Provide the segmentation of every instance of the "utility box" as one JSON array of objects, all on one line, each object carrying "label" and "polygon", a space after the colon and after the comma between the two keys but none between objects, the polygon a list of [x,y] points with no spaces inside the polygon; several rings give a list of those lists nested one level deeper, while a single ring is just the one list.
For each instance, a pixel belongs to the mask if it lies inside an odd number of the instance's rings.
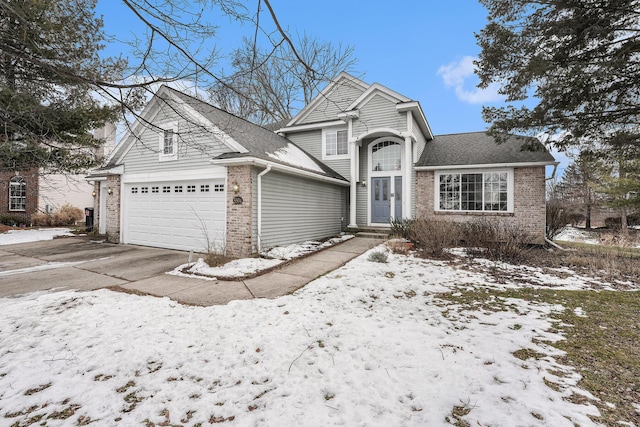
[{"label": "utility box", "polygon": [[92,207],[88,207],[86,208],[85,209],[85,221],[86,231],[89,232],[93,231],[94,223],[94,208]]}]

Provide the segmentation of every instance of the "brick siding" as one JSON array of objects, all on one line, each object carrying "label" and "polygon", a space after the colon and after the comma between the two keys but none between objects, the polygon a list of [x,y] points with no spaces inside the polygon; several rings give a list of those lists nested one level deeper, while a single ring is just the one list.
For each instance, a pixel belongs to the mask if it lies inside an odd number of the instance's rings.
[{"label": "brick siding", "polygon": [[[106,241],[113,243],[120,243],[120,219],[121,199],[120,195],[121,183],[121,177],[118,175],[108,175],[106,185],[107,190],[111,189],[112,193],[106,195]],[[99,189],[99,185],[98,187],[96,199],[100,200]],[[94,224],[99,224],[99,221]]]},{"label": "brick siding", "polygon": [[[6,171],[0,172],[0,216],[5,217],[10,217],[20,221],[25,224],[30,225],[31,221],[31,216],[38,211],[39,187],[39,179],[38,168],[22,172]],[[9,185],[11,178],[16,176],[20,176],[25,180],[26,187],[25,211],[9,211]]]},{"label": "brick siding", "polygon": [[[225,251],[228,256],[241,257],[247,257],[252,255],[254,251],[254,243],[252,239],[253,221],[253,170],[251,166],[227,166],[227,189],[226,212],[226,238]],[[234,197],[242,197],[242,203],[234,203]],[[233,187],[236,183],[239,188],[239,193],[234,193]]]},{"label": "brick siding", "polygon": [[435,218],[441,220],[447,220],[459,222],[472,221],[480,217],[495,218],[507,224],[523,228],[529,231],[534,237],[536,243],[544,243],[546,221],[545,166],[514,168],[514,213],[468,212],[463,213],[443,212],[436,212],[434,208],[435,195],[434,171],[417,171],[416,178],[416,218]]}]

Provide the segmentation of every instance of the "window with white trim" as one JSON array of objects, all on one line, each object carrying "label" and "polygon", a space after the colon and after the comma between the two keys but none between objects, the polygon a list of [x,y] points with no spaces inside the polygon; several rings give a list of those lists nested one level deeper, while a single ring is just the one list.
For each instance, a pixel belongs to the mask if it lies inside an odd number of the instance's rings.
[{"label": "window with white trim", "polygon": [[496,212],[509,212],[512,208],[513,194],[511,172],[507,171],[487,171],[489,172],[455,173],[437,173],[437,209],[443,211],[473,211]]},{"label": "window with white trim", "polygon": [[9,211],[26,211],[26,183],[23,177],[19,176],[16,176],[11,178],[9,185]]},{"label": "window with white trim", "polygon": [[323,157],[331,159],[344,158],[349,156],[348,131],[345,129],[330,129],[323,131]]},{"label": "window with white trim", "polygon": [[173,129],[165,129],[160,133],[159,142],[159,161],[166,161],[177,160],[177,135]]}]

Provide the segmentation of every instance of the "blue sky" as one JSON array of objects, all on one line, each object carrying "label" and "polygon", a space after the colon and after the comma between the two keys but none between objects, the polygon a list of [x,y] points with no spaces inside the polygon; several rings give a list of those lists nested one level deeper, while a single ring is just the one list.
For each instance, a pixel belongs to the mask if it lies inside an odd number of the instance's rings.
[{"label": "blue sky", "polygon": [[[493,88],[482,91],[475,87],[478,81],[474,74],[472,61],[480,52],[474,34],[486,25],[486,11],[477,0],[452,0],[448,1],[418,0],[393,1],[385,0],[354,1],[334,0],[311,2],[300,0],[270,0],[282,26],[291,34],[306,33],[320,40],[351,45],[355,48],[354,56],[359,60],[351,72],[368,83],[379,83],[420,102],[427,118],[435,134],[481,131],[488,127],[481,117],[481,105],[501,105],[502,99]],[[98,13],[104,15],[105,29],[109,33],[127,37],[141,29],[132,13],[115,0],[98,0]],[[252,28],[222,19],[219,39],[212,41],[224,52],[238,46],[243,35],[252,34]],[[119,53],[120,46],[112,46],[106,51],[110,54]],[[252,0],[246,5],[254,10],[258,1]],[[260,19],[266,23],[269,16],[265,12]]]}]

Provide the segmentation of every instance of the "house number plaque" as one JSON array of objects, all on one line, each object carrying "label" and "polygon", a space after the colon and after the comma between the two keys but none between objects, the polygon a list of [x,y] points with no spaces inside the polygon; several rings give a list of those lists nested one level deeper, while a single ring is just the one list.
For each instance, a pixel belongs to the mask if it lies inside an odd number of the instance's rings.
[{"label": "house number plaque", "polygon": [[235,196],[234,198],[233,196],[233,204],[235,205],[239,205],[243,203],[243,198],[239,196]]}]

